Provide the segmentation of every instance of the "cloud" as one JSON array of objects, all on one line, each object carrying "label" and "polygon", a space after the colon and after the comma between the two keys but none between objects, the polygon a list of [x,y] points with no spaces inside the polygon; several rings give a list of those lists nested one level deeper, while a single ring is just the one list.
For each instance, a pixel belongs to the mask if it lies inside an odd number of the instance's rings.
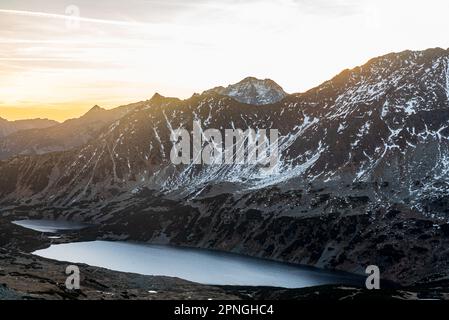
[{"label": "cloud", "polygon": [[153,24],[130,21],[111,20],[91,18],[80,16],[74,16],[61,14],[57,14],[44,12],[26,11],[22,10],[14,10],[0,9],[0,14],[4,14],[24,16],[40,17],[47,18],[69,20],[74,20],[82,22],[86,22],[104,24],[117,26],[136,27],[160,26]]},{"label": "cloud", "polygon": [[339,16],[348,16],[358,14],[362,12],[360,4],[363,1],[340,0],[292,0],[291,2],[295,4],[301,10],[307,13],[316,15]]}]

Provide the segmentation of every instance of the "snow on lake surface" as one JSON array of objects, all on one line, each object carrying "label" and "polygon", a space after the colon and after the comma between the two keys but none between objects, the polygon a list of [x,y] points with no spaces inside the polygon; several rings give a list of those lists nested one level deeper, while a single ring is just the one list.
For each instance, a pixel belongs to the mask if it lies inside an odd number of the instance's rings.
[{"label": "snow on lake surface", "polygon": [[270,286],[290,288],[298,288],[329,284],[363,285],[361,278],[353,275],[326,271],[238,255],[207,250],[122,242],[94,241],[53,245],[46,249],[36,251],[32,254],[47,258],[74,263],[82,263],[118,271],[142,274],[177,277],[202,284],[252,286]]},{"label": "snow on lake surface", "polygon": [[50,233],[57,233],[62,231],[79,230],[89,227],[91,225],[75,222],[66,221],[46,220],[21,220],[17,221],[13,221],[12,223],[23,227],[29,229],[34,230],[39,232]]}]

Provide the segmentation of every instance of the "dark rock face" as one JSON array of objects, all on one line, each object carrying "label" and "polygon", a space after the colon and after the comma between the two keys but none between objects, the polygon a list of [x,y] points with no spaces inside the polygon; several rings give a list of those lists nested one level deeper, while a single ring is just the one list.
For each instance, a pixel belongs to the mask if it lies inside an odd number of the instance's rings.
[{"label": "dark rock face", "polygon": [[21,299],[21,295],[3,285],[0,285],[0,300],[17,300]]},{"label": "dark rock face", "polygon": [[266,105],[276,103],[280,101],[288,95],[277,83],[270,79],[261,80],[253,77],[247,77],[236,84],[230,85],[227,87],[216,87],[205,92],[205,94],[216,93],[231,97],[240,102],[253,105]]},{"label": "dark rock face", "polygon": [[[407,284],[449,276],[447,224],[449,114],[449,52],[440,48],[419,52],[408,51],[376,58],[361,67],[345,71],[326,83],[305,93],[287,96],[280,102],[264,106],[247,105],[212,91],[183,101],[157,95],[105,128],[94,139],[78,148],[63,152],[34,156],[17,157],[0,163],[0,201],[2,211],[16,214],[21,210],[32,210],[39,215],[100,222],[102,236],[169,242],[177,244],[221,249],[286,261],[362,273],[369,264],[379,265],[385,278]],[[278,129],[280,133],[279,146],[281,157],[273,171],[267,174],[256,165],[172,165],[169,157],[172,144],[169,137],[173,129],[184,127],[190,131],[194,120],[200,121],[202,129],[215,128],[222,130],[230,128]]]}]

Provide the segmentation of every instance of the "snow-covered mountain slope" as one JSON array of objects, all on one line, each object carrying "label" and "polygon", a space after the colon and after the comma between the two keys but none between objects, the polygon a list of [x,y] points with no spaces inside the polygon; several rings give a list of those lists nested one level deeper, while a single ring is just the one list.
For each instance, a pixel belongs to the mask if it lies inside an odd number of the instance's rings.
[{"label": "snow-covered mountain slope", "polygon": [[223,95],[231,97],[240,102],[255,105],[266,105],[278,102],[287,96],[287,93],[277,83],[270,79],[263,80],[252,77],[248,77],[237,83],[226,87],[217,87],[204,92],[206,94],[214,92]]},{"label": "snow-covered mountain slope", "polygon": [[[293,179],[305,182],[342,183],[373,182],[407,186],[396,196],[414,202],[416,193],[423,197],[428,193],[446,192],[448,165],[447,154],[449,130],[448,85],[448,51],[435,49],[423,52],[404,52],[374,59],[364,66],[346,71],[322,85],[303,94],[289,96],[280,103],[263,107],[243,105],[230,98],[209,92],[184,101],[156,96],[110,126],[96,139],[72,153],[77,154],[70,163],[59,163],[64,176],[77,176],[76,180],[68,179],[76,185],[65,186],[76,192],[79,182],[85,192],[94,186],[91,182],[84,186],[83,178],[101,183],[112,184],[118,181],[170,191],[184,189],[190,194],[210,183],[225,182],[239,183],[244,189],[255,189],[286,182]],[[184,127],[192,131],[193,120],[200,121],[203,128],[279,129],[281,136],[279,140],[280,160],[275,169],[267,175],[255,166],[172,166],[169,157],[171,147],[170,134],[174,129]],[[49,186],[39,191],[52,192],[52,185],[57,182],[48,180]],[[41,161],[41,158],[25,158],[9,162],[26,161]],[[62,154],[49,157],[69,156]]]},{"label": "snow-covered mountain slope", "polygon": [[[448,248],[449,220],[447,205],[449,197],[449,52],[440,48],[419,52],[406,51],[373,59],[363,66],[345,71],[320,86],[305,93],[287,96],[280,102],[264,106],[249,105],[215,92],[207,92],[183,101],[157,95],[105,128],[97,138],[79,148],[64,152],[14,158],[0,163],[0,201],[5,209],[27,204],[44,212],[104,222],[106,231],[142,240],[168,239],[177,243],[230,250],[293,262],[360,272],[363,265],[378,264],[384,268],[384,275],[394,280],[413,281],[432,275],[448,275],[449,261],[442,253]],[[193,120],[199,121],[202,128],[279,129],[280,162],[269,174],[257,165],[173,165],[169,157],[172,146],[170,135],[177,127],[192,130]],[[121,228],[131,222],[136,228]]]},{"label": "snow-covered mountain slope", "polygon": [[[321,86],[302,94],[288,97],[281,103],[264,107],[242,105],[232,99],[209,93],[183,101],[157,96],[109,127],[100,137],[76,151],[77,155],[67,168],[60,168],[64,175],[77,177],[73,186],[65,186],[76,192],[78,182],[85,191],[95,186],[90,183],[86,185],[82,180],[93,178],[101,183],[125,182],[141,187],[159,188],[168,192],[182,190],[190,194],[211,183],[224,182],[240,183],[244,189],[256,189],[293,180],[307,182],[338,183],[375,182],[381,185],[385,182],[404,187],[396,197],[413,201],[415,193],[423,195],[427,192],[446,192],[447,153],[449,128],[448,87],[448,53],[442,50],[431,50],[424,52],[406,52],[374,59],[365,66],[344,72]],[[279,129],[280,162],[271,174],[264,173],[255,166],[172,166],[169,155],[172,146],[170,135],[173,129],[183,127],[192,130],[193,120],[200,120],[203,128]]]}]

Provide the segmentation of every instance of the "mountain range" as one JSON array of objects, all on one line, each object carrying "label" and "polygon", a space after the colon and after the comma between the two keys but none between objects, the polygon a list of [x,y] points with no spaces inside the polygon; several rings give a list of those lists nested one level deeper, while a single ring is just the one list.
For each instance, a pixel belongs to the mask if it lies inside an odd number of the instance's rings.
[{"label": "mountain range", "polygon": [[[437,48],[424,51],[407,51],[374,58],[362,66],[343,72],[308,92],[287,95],[274,81],[248,78],[235,85],[211,89],[185,100],[154,95],[150,100],[108,111],[96,107],[83,117],[47,128],[19,131],[1,140],[0,153],[5,160],[0,161],[0,214],[27,215],[93,222],[99,224],[99,238],[147,241],[230,251],[254,256],[363,274],[366,266],[373,264],[380,266],[384,278],[406,285],[449,278],[449,228],[448,213],[449,187],[449,51]],[[169,155],[173,144],[170,137],[174,129],[183,127],[190,131],[194,120],[199,121],[203,130],[236,128],[279,129],[280,162],[269,174],[257,165],[172,165]]]},{"label": "mountain range", "polygon": [[13,121],[9,121],[0,117],[0,138],[3,138],[15,132],[23,130],[32,129],[38,129],[47,128],[57,124],[57,122],[52,120],[42,119],[21,120]]},{"label": "mountain range", "polygon": [[108,110],[104,109],[98,106],[91,108],[86,114],[79,118],[68,120],[62,123],[51,122],[51,125],[33,128],[29,127],[11,132],[0,140],[0,159],[6,159],[12,156],[19,155],[26,155],[41,154],[58,151],[62,151],[83,145],[97,136],[104,127],[119,119],[135,106],[140,104],[139,103]]}]

